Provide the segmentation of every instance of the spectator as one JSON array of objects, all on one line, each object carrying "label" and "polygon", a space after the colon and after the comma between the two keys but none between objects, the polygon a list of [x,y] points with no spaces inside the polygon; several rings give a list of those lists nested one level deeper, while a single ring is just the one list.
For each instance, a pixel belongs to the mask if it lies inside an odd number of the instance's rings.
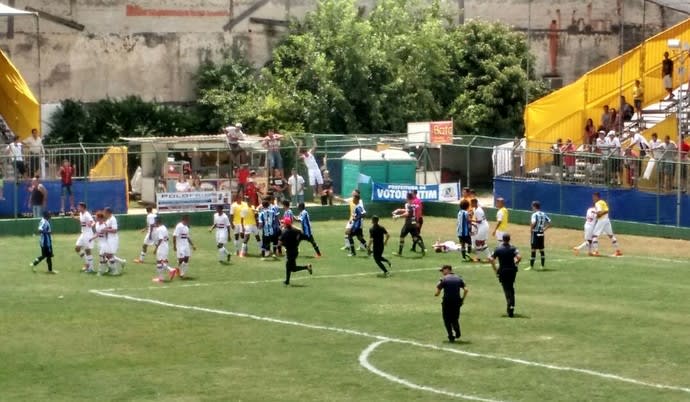
[{"label": "spectator", "polygon": [[582,143],[584,145],[589,145],[593,144],[596,140],[597,136],[597,131],[595,126],[594,125],[593,119],[589,118],[586,123],[586,125],[584,131],[584,137]]},{"label": "spectator", "polygon": [[242,125],[238,123],[237,124],[228,126],[223,129],[223,130],[226,135],[228,143],[230,150],[230,156],[232,165],[239,165],[244,162],[245,156],[245,151],[241,148],[240,143],[241,140],[245,139],[245,135],[242,131]]},{"label": "spectator", "polygon": [[687,133],[682,136],[682,141],[680,145],[680,149],[681,163],[682,163],[681,168],[681,190],[684,194],[687,190],[688,161],[688,154],[690,151],[690,144],[686,143],[686,138],[688,134]]},{"label": "spectator", "polygon": [[29,199],[29,206],[31,207],[33,216],[35,218],[40,218],[47,205],[48,195],[46,188],[40,182],[39,176],[34,176],[28,189],[30,194]]},{"label": "spectator", "polygon": [[13,142],[9,144],[8,148],[10,156],[12,159],[14,170],[15,182],[23,178],[26,171],[24,163],[23,149],[22,144],[18,136],[15,136]]},{"label": "spectator", "polygon": [[309,185],[313,188],[312,190],[315,195],[321,193],[321,186],[323,183],[323,179],[322,174],[314,155],[316,144],[310,149],[301,149],[301,157],[307,168],[308,172]]},{"label": "spectator", "polygon": [[651,135],[651,141],[649,142],[651,151],[652,158],[658,161],[662,158],[664,151],[665,146],[663,142],[659,140],[656,132]]},{"label": "spectator", "polygon": [[610,119],[610,124],[608,130],[607,128],[607,132],[613,130],[615,130],[618,125],[619,121],[618,122],[619,114],[615,108],[610,108],[609,115],[610,113],[609,121]]},{"label": "spectator", "polygon": [[605,132],[610,130],[612,122],[611,121],[611,112],[608,105],[604,105],[603,109],[603,113],[601,119],[601,126]]},{"label": "spectator", "polygon": [[302,176],[298,175],[297,169],[292,168],[292,174],[288,180],[288,184],[293,205],[295,206],[301,204],[299,203],[304,203],[304,188],[305,182]]},{"label": "spectator", "polygon": [[287,188],[287,183],[282,174],[282,170],[278,169],[275,169],[274,174],[270,181],[270,192],[279,204],[284,197],[284,193]]},{"label": "spectator", "polygon": [[175,191],[178,192],[188,192],[192,191],[192,188],[190,184],[187,180],[184,174],[180,174],[178,178],[178,182],[176,182],[175,187]]},{"label": "spectator", "polygon": [[74,170],[69,161],[65,159],[59,171],[61,182],[61,214],[65,214],[65,199],[68,195],[70,204],[70,211],[75,211],[75,202],[72,187],[73,182]]},{"label": "spectator", "polygon": [[[271,129],[263,140],[264,144],[268,151],[267,156],[269,164],[269,169],[273,170],[273,175],[276,176],[278,170],[283,169],[283,164],[282,157],[280,153],[280,150],[282,135],[276,133]],[[281,174],[282,178],[282,171]]]},{"label": "spectator", "polygon": [[612,129],[608,134],[607,138],[607,142],[609,153],[609,167],[611,171],[611,179],[610,184],[618,185],[618,186],[622,185],[621,174],[622,166],[621,159],[623,155],[621,152],[622,147],[619,139],[616,133]]},{"label": "spectator", "polygon": [[633,119],[634,114],[634,110],[633,106],[629,104],[624,96],[620,96],[620,113],[621,117],[619,119],[619,125],[617,128],[618,132],[622,131],[623,127],[623,122],[629,121]]},{"label": "spectator", "polygon": [[28,152],[29,176],[40,175],[41,167],[41,160],[44,156],[44,150],[41,137],[38,133],[37,129],[33,128],[31,132],[31,136],[24,141],[24,145],[28,147]]},{"label": "spectator", "polygon": [[563,161],[565,169],[566,180],[573,180],[576,169],[576,157],[575,155],[576,149],[571,139],[567,139],[565,145],[562,146],[561,151],[563,157]]},{"label": "spectator", "polygon": [[668,98],[665,100],[672,100],[675,96],[673,93],[673,67],[674,63],[669,57],[669,52],[664,52],[664,58],[662,62],[662,76],[664,88],[668,94]]},{"label": "spectator", "polygon": [[525,148],[521,139],[516,137],[514,140],[513,151],[513,171],[514,177],[524,177]]},{"label": "spectator", "polygon": [[197,173],[195,173],[192,177],[192,181],[191,185],[193,191],[203,191],[202,187],[201,176]]},{"label": "spectator", "polygon": [[641,84],[640,80],[635,80],[635,85],[633,89],[633,98],[635,111],[638,116],[637,118],[639,122],[643,120],[642,115],[642,108],[644,96],[644,90]]},{"label": "spectator", "polygon": [[641,166],[641,160],[635,152],[629,147],[624,150],[624,164],[627,169],[627,183],[633,188],[637,188]]},{"label": "spectator", "polygon": [[250,172],[250,171],[247,164],[242,164],[236,171],[236,175],[238,182],[238,192],[244,192],[245,189],[249,178]]},{"label": "spectator", "polygon": [[561,138],[558,138],[556,142],[551,149],[553,159],[552,162],[551,174],[556,177],[554,178],[559,181],[562,179],[563,162],[562,164],[562,153],[563,143]]},{"label": "spectator", "polygon": [[650,144],[639,131],[634,131],[633,137],[630,142],[627,148],[630,149],[636,145],[640,148],[639,155],[642,159],[645,157],[650,148]]},{"label": "spectator", "polygon": [[329,205],[333,205],[333,200],[334,196],[333,189],[333,182],[331,178],[328,170],[323,170],[323,182],[321,194],[321,206]]},{"label": "spectator", "polygon": [[662,187],[663,191],[672,191],[673,187],[673,179],[675,172],[675,164],[677,159],[678,149],[677,145],[670,139],[670,136],[666,135],[663,144],[662,167],[661,165],[662,175]]},{"label": "spectator", "polygon": [[248,200],[248,202],[251,206],[258,207],[259,205],[259,201],[261,197],[261,193],[255,181],[256,172],[252,170],[247,181],[246,187],[244,192]]}]

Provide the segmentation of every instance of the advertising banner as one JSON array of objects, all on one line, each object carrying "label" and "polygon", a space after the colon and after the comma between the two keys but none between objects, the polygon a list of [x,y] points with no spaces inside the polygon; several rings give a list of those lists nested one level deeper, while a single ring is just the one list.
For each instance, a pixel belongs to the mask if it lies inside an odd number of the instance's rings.
[{"label": "advertising banner", "polygon": [[409,185],[401,184],[373,183],[372,188],[372,201],[400,201],[404,202],[408,193],[417,189],[417,196],[423,201],[458,201],[460,183],[446,183],[430,185]]},{"label": "advertising banner", "polygon": [[453,144],[453,121],[441,121],[439,122],[430,122],[430,143],[435,144]]},{"label": "advertising banner", "polygon": [[228,208],[231,203],[231,192],[205,191],[207,192],[165,192],[156,194],[157,208],[158,212],[182,212],[205,211],[214,210],[217,205],[223,205]]}]

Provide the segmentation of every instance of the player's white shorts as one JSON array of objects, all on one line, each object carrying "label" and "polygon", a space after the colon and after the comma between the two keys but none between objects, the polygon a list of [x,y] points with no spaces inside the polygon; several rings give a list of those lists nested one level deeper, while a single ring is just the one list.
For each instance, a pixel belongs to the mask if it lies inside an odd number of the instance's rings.
[{"label": "player's white shorts", "polygon": [[109,240],[107,241],[106,242],[106,254],[110,254],[114,255],[117,253],[119,246],[119,241]]},{"label": "player's white shorts", "polygon": [[191,249],[188,244],[185,246],[177,246],[176,257],[179,259],[187,257],[191,257]]},{"label": "player's white shorts", "polygon": [[100,241],[98,244],[99,252],[99,256],[102,256],[108,253],[107,244],[108,243],[104,241]]},{"label": "player's white shorts", "polygon": [[603,220],[599,219],[596,223],[593,230],[593,236],[600,236],[604,234],[612,236],[614,235],[612,228],[611,223],[609,219],[605,219]]},{"label": "player's white shorts", "polygon": [[156,259],[157,261],[168,260],[169,248],[168,244],[161,243],[158,248],[156,254]]},{"label": "player's white shorts", "polygon": [[259,233],[258,227],[255,225],[245,225],[244,228],[245,229],[244,232],[245,235],[255,235]]},{"label": "player's white shorts", "polygon": [[323,179],[322,174],[320,170],[310,169],[309,168],[308,173],[309,185],[312,186],[319,184],[319,185],[323,184]]},{"label": "player's white shorts", "polygon": [[584,240],[587,241],[591,241],[592,239],[594,228],[595,225],[593,224],[585,224],[584,227]]},{"label": "player's white shorts", "polygon": [[228,241],[228,232],[225,228],[221,230],[216,230],[215,239],[216,237],[216,244],[226,244]]},{"label": "player's white shorts", "polygon": [[346,231],[347,230],[351,229],[352,225],[352,221],[348,221],[345,226]]},{"label": "player's white shorts", "polygon": [[484,241],[484,242],[488,240],[490,227],[488,223],[489,222],[484,221],[483,222],[477,225],[477,230],[475,235],[474,236],[474,240],[477,241]]},{"label": "player's white shorts", "polygon": [[234,227],[234,234],[240,234],[244,233],[244,227],[242,225],[236,224]]},{"label": "player's white shorts", "polygon": [[93,249],[94,243],[91,239],[94,236],[88,233],[82,233],[77,240],[75,245],[81,248],[90,250]]},{"label": "player's white shorts", "polygon": [[143,244],[147,246],[154,246],[155,244],[155,243],[151,236],[150,236],[148,232],[144,237],[142,245]]},{"label": "player's white shorts", "polygon": [[497,241],[502,242],[503,240],[503,236],[505,233],[505,232],[497,230],[495,236]]}]

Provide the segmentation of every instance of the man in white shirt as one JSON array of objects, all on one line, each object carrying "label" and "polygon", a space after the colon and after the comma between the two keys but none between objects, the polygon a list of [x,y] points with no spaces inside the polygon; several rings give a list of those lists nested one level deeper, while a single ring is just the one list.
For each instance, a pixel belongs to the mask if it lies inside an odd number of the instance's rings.
[{"label": "man in white shirt", "polygon": [[216,207],[216,212],[213,218],[213,224],[209,231],[210,233],[214,228],[216,231],[215,236],[218,253],[218,261],[222,263],[226,263],[230,261],[231,255],[228,251],[225,246],[228,241],[228,235],[231,225],[228,215],[224,212],[222,204]]},{"label": "man in white shirt", "polygon": [[28,149],[29,176],[33,177],[34,176],[40,174],[41,168],[41,160],[44,155],[44,150],[41,137],[38,133],[37,129],[33,128],[31,132],[31,136],[24,140],[24,144]]},{"label": "man in white shirt", "polygon": [[650,150],[650,144],[643,135],[639,131],[635,131],[628,147],[628,149],[632,149],[636,144],[640,150],[639,156],[643,159]]},{"label": "man in white shirt", "polygon": [[487,251],[487,257],[490,257],[490,252],[488,248],[488,241],[490,226],[486,218],[485,212],[484,212],[482,207],[478,204],[478,200],[474,197],[470,203],[471,207],[474,209],[473,218],[473,222],[476,227],[476,234],[472,238],[475,254],[474,262],[481,262],[480,252]]},{"label": "man in white shirt", "polygon": [[[107,249],[106,256],[108,269],[110,274],[115,275],[120,274],[124,269],[127,261],[121,258],[116,255],[119,248],[119,244],[118,225],[116,217],[112,213],[111,208],[107,207],[104,209],[106,229],[105,227],[107,243]],[[119,269],[116,265],[116,263],[120,265]]]},{"label": "man in white shirt", "polygon": [[308,170],[308,174],[309,186],[313,187],[316,186],[313,190],[315,195],[320,194],[321,192],[321,186],[323,183],[323,177],[320,169],[314,155],[316,145],[309,149],[301,149],[301,157],[305,164]]},{"label": "man in white shirt", "polygon": [[176,192],[190,192],[192,189],[184,174],[180,174],[178,181],[175,185]]},{"label": "man in white shirt", "polygon": [[84,259],[84,266],[82,271],[88,273],[94,273],[92,250],[94,241],[93,243],[95,221],[86,206],[85,202],[79,202],[78,207],[79,215],[73,218],[80,221],[81,233],[76,242],[75,247],[75,251],[80,257]]},{"label": "man in white shirt", "polygon": [[665,147],[664,142],[658,139],[657,133],[653,133],[651,136],[651,141],[649,141],[649,145],[651,152],[652,157],[656,160],[660,160],[664,152]]},{"label": "man in white shirt", "polygon": [[149,206],[145,208],[147,213],[146,218],[146,226],[140,231],[146,235],[143,240],[140,254],[139,258],[134,259],[134,262],[139,264],[143,263],[149,246],[154,246],[154,242],[152,238],[152,233],[155,228],[155,219],[157,214],[153,213],[153,208]]},{"label": "man in white shirt", "polygon": [[10,143],[8,147],[9,153],[13,163],[15,180],[19,180],[23,178],[26,171],[24,163],[23,148],[22,144],[18,136],[15,136],[14,141]]},{"label": "man in white shirt", "polygon": [[157,265],[157,276],[153,278],[153,281],[161,283],[164,282],[164,274],[168,272],[169,280],[173,280],[175,276],[178,272],[176,268],[170,267],[168,262],[169,246],[169,234],[167,229],[163,223],[161,217],[157,215],[155,222],[157,223],[153,233],[153,237],[156,245],[155,250]]},{"label": "man in white shirt", "polygon": [[584,242],[579,245],[580,246],[573,247],[574,254],[578,255],[581,250],[585,247],[589,248],[588,249],[588,255],[592,256],[592,242],[593,232],[595,225],[597,221],[597,212],[594,206],[590,206],[586,213],[584,227]]},{"label": "man in white shirt", "polygon": [[179,267],[179,275],[181,279],[185,279],[191,254],[191,249],[196,250],[196,248],[192,241],[189,226],[189,215],[183,215],[180,222],[176,226],[173,235],[173,248],[177,256]]},{"label": "man in white shirt", "polygon": [[304,202],[304,186],[305,182],[302,176],[298,174],[296,169],[292,168],[292,174],[288,180],[288,186],[293,205],[296,206]]},{"label": "man in white shirt", "polygon": [[622,161],[621,144],[619,139],[615,132],[612,130],[608,132],[606,141],[608,146],[609,156],[609,164],[608,164],[610,171],[610,183],[619,186],[622,184],[621,177],[622,165],[623,167]]}]

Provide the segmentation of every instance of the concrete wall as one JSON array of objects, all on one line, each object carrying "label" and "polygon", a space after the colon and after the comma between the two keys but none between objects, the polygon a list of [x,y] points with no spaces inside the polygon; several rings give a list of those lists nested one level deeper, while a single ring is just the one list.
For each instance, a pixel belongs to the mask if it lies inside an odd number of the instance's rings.
[{"label": "concrete wall", "polygon": [[[137,94],[146,99],[176,102],[194,100],[194,75],[200,64],[207,60],[218,61],[227,55],[242,53],[259,66],[269,59],[271,51],[285,31],[285,27],[251,22],[250,18],[281,20],[302,16],[315,5],[315,0],[4,0],[18,8],[29,6],[83,25],[85,30],[80,31],[46,19],[41,19],[41,92],[43,103],[54,103],[66,98],[74,98],[86,101]],[[462,4],[466,8],[465,17],[504,21],[523,31],[532,28],[532,48],[538,60],[536,70],[540,75],[550,72],[548,29],[552,19],[559,20],[558,73],[566,83],[618,53],[618,3],[614,0],[531,0],[531,18],[528,13],[529,0],[447,0],[446,7],[457,10]],[[23,73],[34,90],[38,93],[37,48],[33,18],[15,18],[13,30],[9,28],[7,19],[3,17],[0,21],[0,44]],[[642,29],[642,0],[626,0],[624,6],[625,24],[629,45],[639,40],[643,33],[650,34],[681,20],[682,15],[648,4]],[[372,0],[363,0],[364,7],[371,8]]]}]

